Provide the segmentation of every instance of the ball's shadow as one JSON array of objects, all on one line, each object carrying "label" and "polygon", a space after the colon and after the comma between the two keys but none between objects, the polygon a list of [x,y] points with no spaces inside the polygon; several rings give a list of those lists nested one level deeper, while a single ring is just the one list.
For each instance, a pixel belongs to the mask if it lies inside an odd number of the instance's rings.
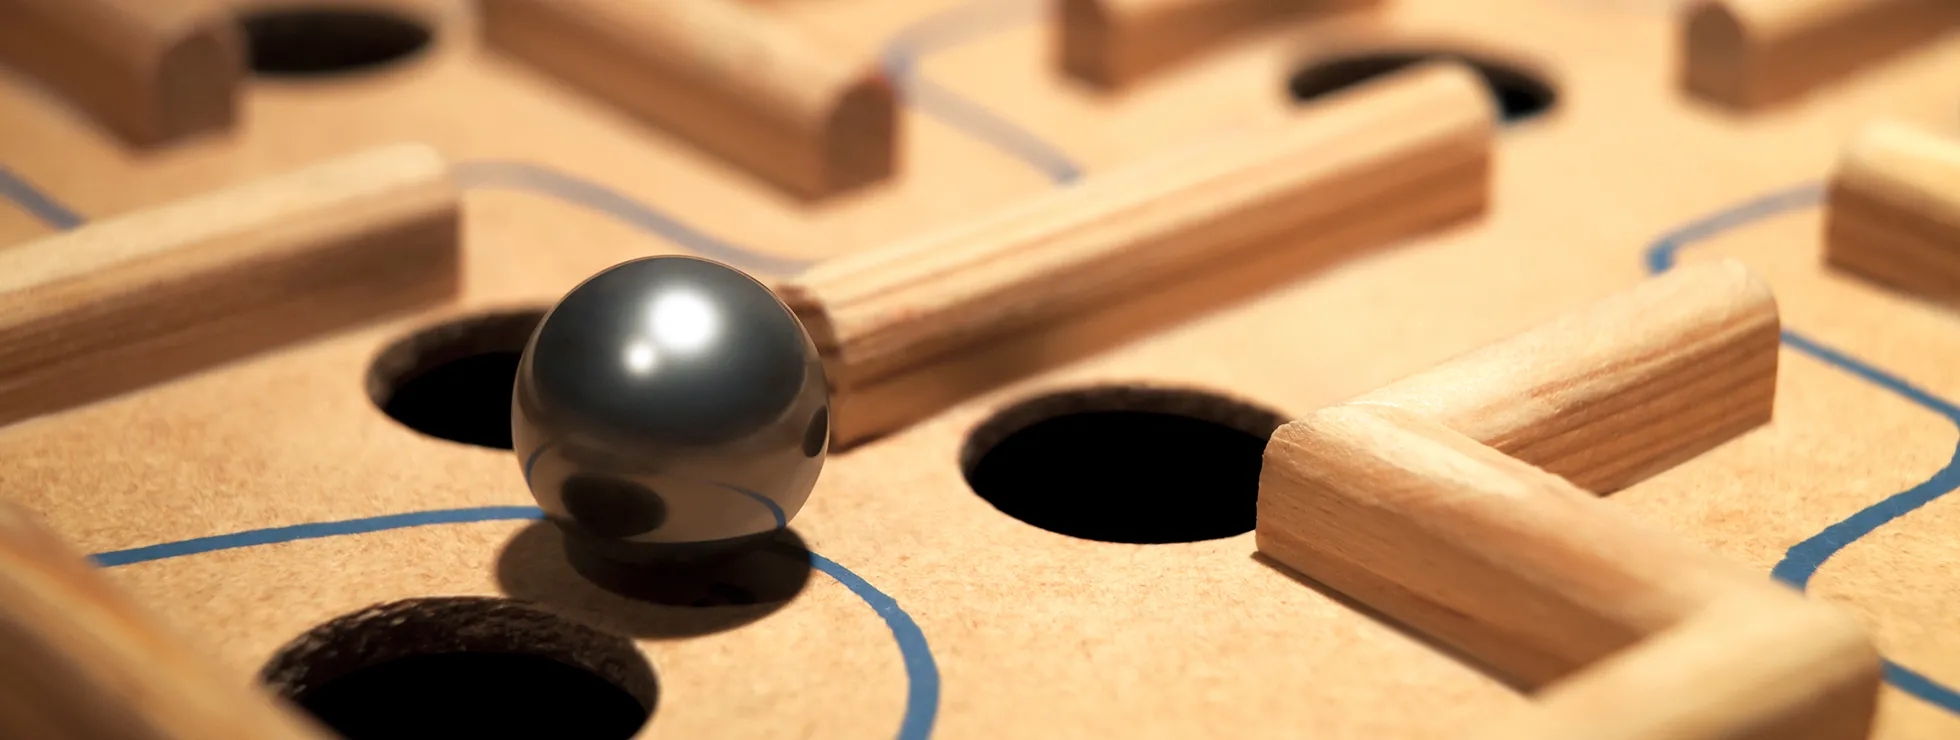
[{"label": "ball's shadow", "polygon": [[548,521],[538,521],[519,531],[501,551],[496,572],[501,589],[510,597],[550,606],[580,617],[598,627],[641,638],[672,638],[696,636],[732,629],[758,620],[784,607],[806,587],[812,573],[807,546],[793,531],[783,530],[763,546],[715,565],[690,568],[644,568],[611,564],[569,546],[560,528]]}]

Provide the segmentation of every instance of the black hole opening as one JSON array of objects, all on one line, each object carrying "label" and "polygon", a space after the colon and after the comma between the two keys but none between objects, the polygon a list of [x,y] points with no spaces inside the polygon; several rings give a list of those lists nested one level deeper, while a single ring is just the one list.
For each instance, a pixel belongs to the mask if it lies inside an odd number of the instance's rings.
[{"label": "black hole opening", "polygon": [[370,369],[368,384],[371,399],[383,412],[403,425],[427,435],[456,442],[503,450],[513,449],[510,411],[515,381],[524,346],[544,314],[535,310],[487,315],[433,327],[399,341],[379,355]]},{"label": "black hole opening", "polygon": [[1542,115],[1557,103],[1558,94],[1551,84],[1530,71],[1491,60],[1454,52],[1412,52],[1389,52],[1342,57],[1318,61],[1297,71],[1288,81],[1288,91],[1295,101],[1305,102],[1329,95],[1424,62],[1435,60],[1451,60],[1466,64],[1478,73],[1497,101],[1502,119],[1505,123],[1516,123]]},{"label": "black hole opening", "polygon": [[1038,398],[1004,411],[975,431],[968,443],[963,464],[970,487],[1000,511],[1044,530],[1089,540],[1142,544],[1191,542],[1236,536],[1254,529],[1259,475],[1266,440],[1285,420],[1276,413],[1227,398],[1194,391],[1115,387]]},{"label": "black hole opening", "polygon": [[333,620],[306,633],[279,652],[260,677],[269,687],[347,739],[462,737],[547,737],[571,740],[623,740],[636,734],[650,718],[658,694],[653,671],[630,641],[515,602],[490,598],[435,598],[384,604]]},{"label": "black hole opening", "polygon": [[259,75],[277,77],[316,77],[353,74],[374,71],[405,60],[423,51],[433,39],[430,28],[414,17],[372,8],[264,8],[243,13],[238,19],[248,46],[249,67]]}]

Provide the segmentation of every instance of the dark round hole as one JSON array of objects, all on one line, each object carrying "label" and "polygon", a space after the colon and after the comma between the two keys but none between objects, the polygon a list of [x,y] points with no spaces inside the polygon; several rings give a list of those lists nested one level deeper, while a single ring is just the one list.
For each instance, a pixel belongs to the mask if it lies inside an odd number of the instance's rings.
[{"label": "dark round hole", "polygon": [[1295,72],[1288,81],[1288,91],[1296,101],[1304,102],[1332,94],[1426,61],[1446,59],[1464,63],[1476,71],[1495,97],[1504,123],[1513,123],[1536,117],[1553,107],[1557,101],[1557,92],[1549,83],[1530,71],[1492,60],[1456,52],[1434,51],[1427,52],[1405,51],[1356,55],[1319,60]]},{"label": "dark round hole", "polygon": [[626,538],[652,531],[665,522],[667,510],[664,500],[651,489],[631,481],[590,475],[573,475],[562,484],[561,496],[568,513],[583,527],[601,537]]},{"label": "dark round hole", "polygon": [[806,457],[814,458],[824,450],[828,437],[829,430],[827,406],[818,409],[808,424],[803,440],[803,452]]},{"label": "dark round hole", "polygon": [[1106,388],[1042,397],[1008,409],[977,429],[969,440],[961,462],[970,487],[999,510],[1026,523],[1056,533],[1098,541],[1145,544],[1191,542],[1241,535],[1255,527],[1258,481],[1264,448],[1271,433],[1285,421],[1277,413],[1211,394],[1174,389]]},{"label": "dark round hole", "polygon": [[369,396],[387,415],[411,429],[441,439],[507,451],[513,447],[510,411],[517,370],[524,346],[541,319],[542,311],[528,310],[475,317],[433,327],[399,341],[380,354],[371,366],[368,381]]},{"label": "dark round hole", "polygon": [[312,77],[350,74],[372,71],[404,60],[424,50],[433,38],[430,28],[413,17],[374,8],[312,7],[277,7],[247,11],[238,18],[247,42],[249,66],[258,75],[281,77]]},{"label": "dark round hole", "polygon": [[657,686],[652,669],[630,641],[509,600],[473,597],[417,599],[380,605],[330,621],[304,634],[280,650],[260,675],[263,682],[339,735],[352,740],[446,737],[548,737],[572,740],[619,740],[632,737],[647,723],[656,702]]}]

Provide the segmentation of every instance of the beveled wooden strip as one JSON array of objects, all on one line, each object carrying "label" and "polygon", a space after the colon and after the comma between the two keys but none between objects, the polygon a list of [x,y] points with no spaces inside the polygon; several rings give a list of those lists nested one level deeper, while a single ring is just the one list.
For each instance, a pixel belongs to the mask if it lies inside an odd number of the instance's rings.
[{"label": "beveled wooden strip", "polygon": [[1358,404],[1400,407],[1426,416],[1477,441],[1599,493],[1618,491],[1771,420],[1781,326],[1770,288],[1737,261],[1681,267],[1518,335],[1472,352],[1357,398]]},{"label": "beveled wooden strip", "polygon": [[1878,121],[1861,128],[1845,149],[1829,186],[1825,211],[1824,258],[1829,265],[1929,300],[1950,303],[1960,300],[1960,142],[1899,121]]},{"label": "beveled wooden strip", "polygon": [[245,66],[245,50],[235,26],[217,5],[159,0],[0,0],[0,62],[40,81],[118,137],[135,146],[150,147],[231,127],[236,117]]},{"label": "beveled wooden strip", "polygon": [[1311,15],[1344,12],[1379,5],[1381,0],[1059,0],[1055,58],[1063,73],[1101,88],[1120,88],[1218,46],[1242,32]]},{"label": "beveled wooden strip", "polygon": [[1536,695],[1537,705],[1476,734],[1477,738],[1496,740],[1862,740],[1872,733],[1882,676],[1882,661],[1858,623],[1836,608],[1791,593],[1724,599],[1680,624],[1624,652],[1607,657]]},{"label": "beveled wooden strip", "polygon": [[0,737],[45,740],[93,740],[101,738],[140,738],[144,740],[325,740],[333,735],[278,701],[220,673],[68,547],[17,506],[0,499],[0,666]]},{"label": "beveled wooden strip", "polygon": [[905,425],[982,391],[1102,349],[1288,280],[1346,254],[1472,217],[1486,207],[1494,114],[1488,95],[1472,71],[1453,63],[1439,63],[1377,81],[1283,123],[1088,179],[976,223],[827,261],[777,287],[822,351],[833,392],[833,444],[847,445]]},{"label": "beveled wooden strip", "polygon": [[1684,15],[1682,85],[1692,95],[1723,106],[1744,111],[1782,103],[1928,43],[1960,26],[1960,4],[1945,0],[1701,0]]},{"label": "beveled wooden strip", "polygon": [[1345,405],[1326,408],[1279,428],[1267,446],[1259,487],[1256,542],[1261,553],[1529,685],[1542,686],[1679,623],[1726,593],[1772,587],[1767,580],[1666,534],[1636,525],[1611,511],[1609,503],[1561,479],[1408,410],[1382,406]]},{"label": "beveled wooden strip", "polygon": [[148,385],[273,347],[449,298],[459,288],[459,205],[442,157],[420,144],[378,149],[113,218],[0,250],[0,423],[7,423]]},{"label": "beveled wooden strip", "polygon": [[733,0],[485,0],[481,3],[483,31],[488,44],[599,98],[789,192],[805,198],[820,198],[888,178],[895,169],[898,133],[897,95],[869,58],[857,59],[825,47],[759,8]]}]

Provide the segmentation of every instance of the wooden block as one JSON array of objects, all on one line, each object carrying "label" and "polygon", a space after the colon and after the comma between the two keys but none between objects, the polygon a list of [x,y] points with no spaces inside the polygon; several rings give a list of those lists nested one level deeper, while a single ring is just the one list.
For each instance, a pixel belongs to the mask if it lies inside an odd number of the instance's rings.
[{"label": "wooden block", "polygon": [[1926,299],[1948,303],[1960,302],[1960,142],[1898,122],[1879,121],[1862,128],[1846,147],[1827,190],[1823,253],[1826,264]]},{"label": "wooden block", "polygon": [[1266,25],[1286,22],[1310,14],[1327,14],[1378,5],[1380,0],[1060,0],[1056,58],[1063,73],[1105,89],[1120,88],[1217,46],[1233,36]]},{"label": "wooden block", "polygon": [[984,390],[1102,349],[1284,281],[1352,252],[1473,216],[1486,206],[1494,110],[1474,72],[1442,62],[1380,80],[1280,124],[1124,170],[1099,174],[973,225],[830,260],[777,287],[822,351],[833,394],[833,444],[848,445],[910,423]]},{"label": "wooden block", "polygon": [[1739,262],[1726,261],[1680,268],[1502,342],[1490,345],[1356,399],[1354,403],[1398,407],[1423,415],[1499,451],[1563,477],[1586,490],[1605,494],[1637,482],[1771,420],[1781,327],[1771,290]]},{"label": "wooden block", "polygon": [[1529,686],[1542,686],[1675,625],[1714,600],[1738,590],[1775,587],[1766,579],[1665,534],[1642,528],[1616,515],[1606,502],[1561,479],[1412,412],[1392,407],[1344,405],[1321,410],[1277,430],[1266,449],[1259,490],[1256,541],[1260,552]]},{"label": "wooden block", "polygon": [[1684,22],[1682,81],[1688,93],[1716,104],[1745,111],[1784,102],[1924,44],[1960,26],[1960,4],[1946,0],[1703,0],[1689,9]]},{"label": "wooden block", "polygon": [[88,225],[72,231],[0,249],[0,424],[121,393],[268,348],[450,297],[459,287],[459,202],[440,155],[425,146],[405,145],[380,149]]},{"label": "wooden block", "polygon": [[800,197],[819,198],[885,179],[894,171],[897,147],[897,104],[893,89],[878,73],[873,59],[854,59],[822,46],[756,7],[729,0],[485,0],[480,4],[487,43]]},{"label": "wooden block", "polygon": [[148,0],[0,0],[0,62],[38,80],[132,146],[150,147],[229,128],[236,118],[245,67],[245,46],[230,18],[207,4]]},{"label": "wooden block", "polygon": [[[1261,553],[1542,694],[1534,710],[1497,725],[1480,737],[1538,739],[1682,740],[1785,737],[1850,740],[1871,731],[1881,676],[1881,659],[1856,621],[1675,536],[1639,525],[1566,478],[1503,451],[1504,444],[1611,485],[1683,453],[1675,435],[1696,439],[1689,447],[1703,449],[1767,418],[1779,324],[1767,289],[1734,261],[1683,268],[1514,338],[1343,405],[1323,409],[1274,432],[1261,471],[1255,540]],[[1575,459],[1546,442],[1560,438],[1588,440],[1561,449],[1604,448]],[[1732,394],[1750,399],[1718,412],[1695,413],[1694,404],[1716,404]]]},{"label": "wooden block", "polygon": [[161,626],[86,561],[11,503],[0,502],[0,662],[8,667],[0,676],[0,737],[46,740],[94,740],[100,738],[139,738],[147,740],[324,740],[332,735],[270,697],[225,677]]},{"label": "wooden block", "polygon": [[1881,659],[1859,626],[1839,610],[1788,593],[1774,598],[1730,598],[1628,651],[1608,657],[1537,695],[1537,706],[1476,735],[1491,740],[1858,740],[1870,736],[1882,678]]}]

